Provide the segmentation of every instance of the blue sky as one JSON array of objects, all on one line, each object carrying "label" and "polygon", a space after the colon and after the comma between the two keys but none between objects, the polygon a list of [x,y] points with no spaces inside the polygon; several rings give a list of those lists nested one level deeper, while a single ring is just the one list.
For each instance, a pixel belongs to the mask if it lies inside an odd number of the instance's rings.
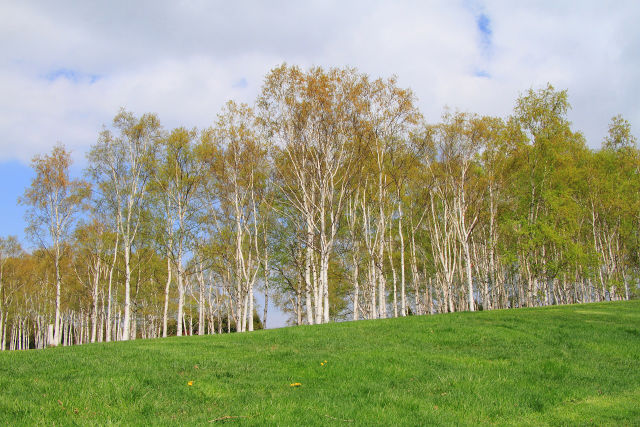
[{"label": "blue sky", "polygon": [[31,168],[18,160],[3,162],[0,166],[0,181],[3,187],[0,198],[0,236],[16,235],[25,246],[24,229],[25,225],[24,220],[25,208],[17,204],[18,197],[22,196],[26,187],[29,186],[33,175]]},{"label": "blue sky", "polygon": [[165,128],[180,126],[203,128],[212,124],[225,101],[253,102],[259,92],[264,74],[283,62],[303,66],[352,66],[375,77],[398,76],[400,85],[412,88],[427,121],[437,122],[445,106],[465,111],[502,116],[509,114],[519,93],[550,83],[560,89],[568,89],[574,128],[583,131],[591,148],[599,146],[611,117],[620,113],[631,122],[634,134],[640,137],[640,105],[636,99],[640,90],[640,3],[632,0],[602,1],[520,1],[486,0],[432,1],[400,0],[396,1],[334,0],[302,2],[291,0],[232,2],[178,2],[166,0],[91,2],[33,0],[0,3],[0,151],[0,235],[16,234],[23,240],[23,209],[15,204],[30,180],[29,160],[36,154],[48,152],[59,141],[72,151],[77,175],[85,165],[85,155],[103,125],[108,124],[121,106],[137,114],[157,112]]},{"label": "blue sky", "polygon": [[95,74],[86,74],[76,70],[70,69],[60,68],[51,71],[44,75],[44,79],[50,82],[54,82],[59,79],[65,79],[75,84],[81,83],[85,83],[92,84],[99,80],[100,76]]},{"label": "blue sky", "polygon": [[482,13],[476,17],[477,28],[480,33],[479,42],[484,54],[489,56],[492,45],[492,40],[491,22],[489,17],[486,14]]}]

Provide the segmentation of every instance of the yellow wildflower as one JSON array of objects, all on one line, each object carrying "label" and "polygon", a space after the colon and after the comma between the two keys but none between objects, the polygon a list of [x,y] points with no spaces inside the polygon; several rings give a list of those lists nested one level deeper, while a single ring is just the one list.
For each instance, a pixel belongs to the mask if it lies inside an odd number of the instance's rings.
[{"label": "yellow wildflower", "polygon": [[193,385],[193,381],[189,381],[187,384],[188,386],[192,386]]},{"label": "yellow wildflower", "polygon": [[290,384],[291,387],[298,387],[302,385],[301,383],[298,382]]}]

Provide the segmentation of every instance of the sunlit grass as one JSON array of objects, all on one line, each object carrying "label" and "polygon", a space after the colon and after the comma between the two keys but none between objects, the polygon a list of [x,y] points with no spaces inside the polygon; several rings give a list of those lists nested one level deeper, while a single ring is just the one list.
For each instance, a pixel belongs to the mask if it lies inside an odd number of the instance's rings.
[{"label": "sunlit grass", "polygon": [[330,424],[369,425],[493,424],[640,425],[640,301],[625,302],[445,315],[344,323],[218,336],[173,338],[90,345],[0,354],[0,420],[1,424],[203,424],[208,422],[259,425],[307,425]]}]

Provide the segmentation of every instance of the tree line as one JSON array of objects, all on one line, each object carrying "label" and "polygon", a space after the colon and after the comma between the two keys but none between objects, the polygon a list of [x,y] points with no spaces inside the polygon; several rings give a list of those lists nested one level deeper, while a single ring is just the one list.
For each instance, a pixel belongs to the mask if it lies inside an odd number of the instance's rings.
[{"label": "tree line", "polygon": [[[548,86],[520,94],[510,117],[499,118],[445,109],[439,123],[425,123],[412,91],[398,86],[396,78],[374,79],[354,69],[301,68],[284,64],[270,71],[253,106],[228,101],[211,127],[204,129],[164,129],[155,113],[138,116],[122,109],[100,133],[87,155],[88,164],[81,179],[70,178],[71,153],[61,144],[32,160],[35,177],[18,202],[27,208],[27,236],[36,249],[25,253],[15,236],[0,238],[0,349],[20,349],[177,335],[251,331],[267,325],[269,303],[275,304],[296,325],[352,320],[627,299],[639,296],[640,155],[628,121],[615,115],[600,149],[589,149],[583,135],[570,127],[568,92]],[[256,295],[262,295],[262,313],[258,313]]]}]

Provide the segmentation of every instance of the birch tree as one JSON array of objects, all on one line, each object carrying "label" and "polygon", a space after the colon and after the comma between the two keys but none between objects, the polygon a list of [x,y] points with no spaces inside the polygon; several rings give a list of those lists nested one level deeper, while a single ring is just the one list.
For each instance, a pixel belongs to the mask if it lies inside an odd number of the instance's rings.
[{"label": "birch tree", "polygon": [[106,270],[105,262],[107,241],[106,240],[107,232],[105,224],[99,221],[94,217],[92,221],[88,223],[79,225],[75,230],[75,246],[74,244],[76,262],[74,268],[78,281],[83,284],[85,288],[89,289],[91,297],[91,323],[90,342],[96,342],[98,331],[99,301],[100,291],[100,280]]},{"label": "birch tree", "polygon": [[[395,177],[397,185],[401,183],[398,167],[402,167],[399,161],[403,150],[402,146],[409,141],[411,132],[417,124],[421,116],[415,105],[415,98],[411,90],[398,87],[396,77],[388,79],[378,79],[367,85],[365,95],[368,99],[366,109],[363,113],[363,122],[367,135],[365,139],[370,151],[369,156],[373,160],[370,164],[371,181],[377,183],[376,190],[377,212],[371,212],[377,216],[376,223],[376,233],[380,235],[375,240],[374,262],[377,269],[377,277],[378,313],[379,317],[387,317],[386,308],[386,281],[384,271],[387,225],[393,209],[389,192],[389,188]],[[404,242],[401,242],[401,250],[404,251]],[[401,203],[398,208],[400,213],[402,209]]]},{"label": "birch tree", "polygon": [[9,260],[17,257],[21,254],[22,250],[16,236],[9,236],[7,237],[0,237],[0,350],[4,350],[4,338],[6,335],[6,326],[8,314],[6,305],[7,301],[7,292],[4,285],[4,272],[5,266]]},{"label": "birch tree", "polygon": [[197,155],[196,141],[198,137],[197,129],[189,130],[183,128],[176,128],[160,141],[161,150],[155,163],[153,187],[155,191],[154,197],[162,206],[161,210],[163,217],[160,221],[162,225],[161,238],[165,242],[163,246],[168,258],[167,279],[164,295],[163,330],[163,336],[167,336],[167,320],[172,266],[176,272],[178,290],[177,335],[181,336],[183,332],[182,327],[183,308],[185,303],[186,261],[187,252],[196,250],[194,239],[196,235],[195,228],[198,224],[198,213],[199,209],[198,196],[199,187],[204,182],[204,176],[200,161]]},{"label": "birch tree", "polygon": [[261,225],[260,206],[264,197],[264,187],[268,172],[267,150],[256,129],[256,121],[253,111],[248,105],[229,102],[219,116],[216,125],[213,129],[211,142],[214,146],[209,148],[205,161],[209,164],[213,178],[212,184],[220,204],[214,208],[218,231],[224,227],[231,231],[234,241],[234,253],[233,257],[235,289],[233,294],[236,308],[235,317],[238,332],[252,331],[254,322],[254,293],[256,281],[261,268],[262,256],[259,242],[264,238],[260,233]]},{"label": "birch tree", "polygon": [[124,311],[122,340],[128,340],[131,332],[131,251],[143,218],[148,186],[151,177],[150,162],[153,152],[156,148],[161,134],[159,119],[154,114],[146,114],[137,119],[132,113],[122,110],[114,117],[113,126],[116,134],[107,129],[101,133],[97,143],[92,147],[88,155],[89,163],[89,172],[101,189],[102,197],[110,200],[108,204],[114,211],[118,235],[122,246],[124,266]]},{"label": "birch tree", "polygon": [[51,154],[35,156],[32,161],[35,176],[23,195],[19,200],[27,209],[26,219],[28,226],[26,230],[27,235],[41,248],[46,251],[53,263],[55,271],[56,305],[52,346],[59,345],[61,332],[61,291],[63,278],[61,273],[60,262],[67,242],[78,214],[83,207],[83,201],[88,197],[90,189],[88,184],[80,180],[71,179],[69,175],[69,169],[72,163],[70,154],[63,145],[58,144],[53,149]]}]

